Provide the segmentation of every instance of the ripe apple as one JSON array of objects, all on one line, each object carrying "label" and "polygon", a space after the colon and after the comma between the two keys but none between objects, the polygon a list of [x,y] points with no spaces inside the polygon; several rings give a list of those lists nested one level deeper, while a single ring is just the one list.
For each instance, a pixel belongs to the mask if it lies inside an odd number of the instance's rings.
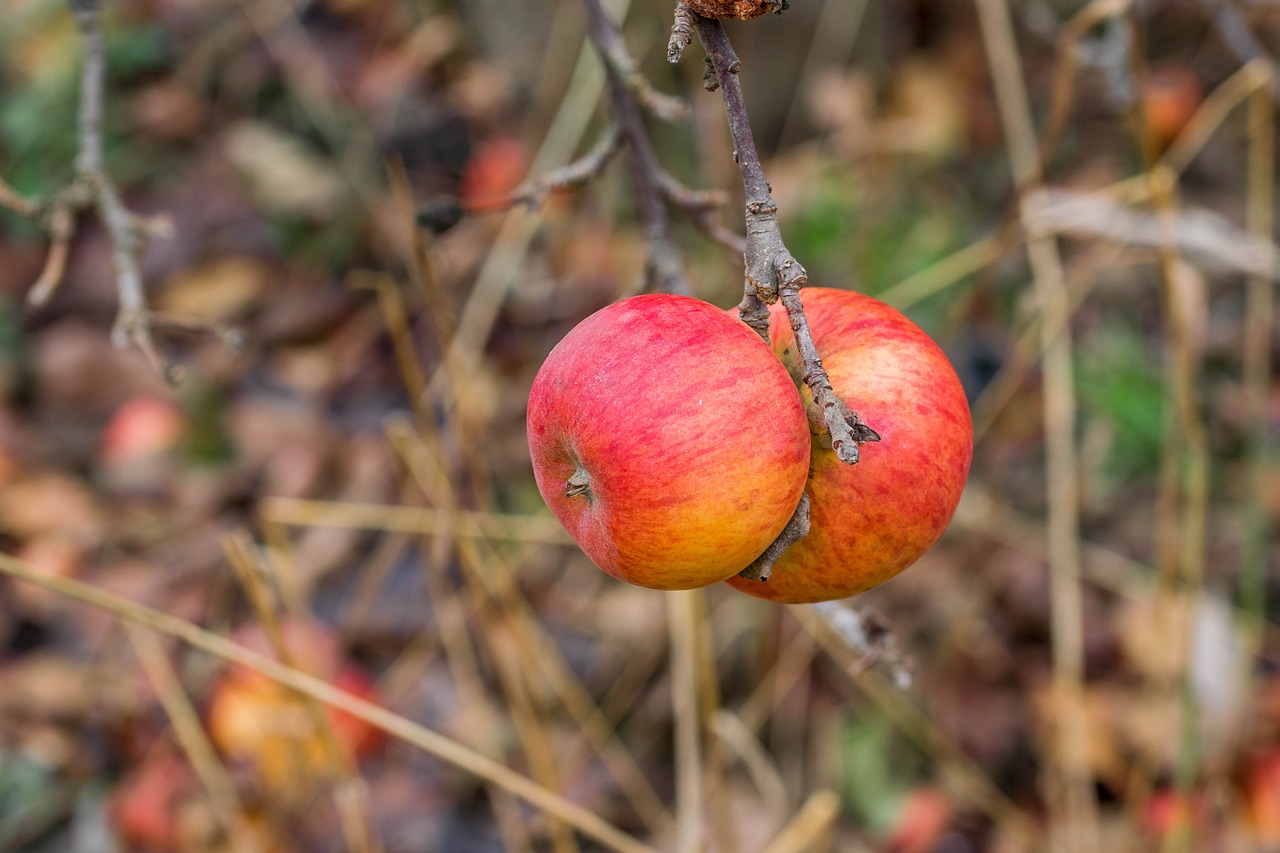
[{"label": "ripe apple", "polygon": [[808,470],[810,437],[800,397],[784,366],[746,325],[707,303],[689,297],[654,294],[629,298],[605,307],[580,323],[553,349],[534,380],[528,408],[528,434],[537,486],[553,513],[597,566],[618,579],[656,589],[689,589],[720,582],[742,570],[776,538],[798,505]]},{"label": "ripe apple", "polygon": [[[966,397],[951,363],[929,336],[898,311],[873,298],[855,292],[822,288],[806,288],[800,293],[813,338],[835,392],[881,439],[861,446],[861,460],[853,466],[840,462],[833,453],[825,427],[814,426],[810,476],[805,488],[811,499],[811,531],[784,553],[766,582],[730,577],[732,587],[768,600],[790,603],[814,602],[851,596],[885,582],[919,558],[939,538],[954,513],[969,470],[972,451],[972,424]],[[770,336],[774,350],[792,375],[807,405],[812,399],[801,378],[803,371],[790,324],[780,304],[772,307]]]}]

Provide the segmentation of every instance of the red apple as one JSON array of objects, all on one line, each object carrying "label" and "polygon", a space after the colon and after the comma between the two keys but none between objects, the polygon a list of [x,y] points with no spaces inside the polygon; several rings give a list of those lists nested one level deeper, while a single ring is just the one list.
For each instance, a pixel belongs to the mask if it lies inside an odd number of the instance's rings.
[{"label": "red apple", "polygon": [[574,328],[551,352],[535,379],[529,399],[528,434],[537,486],[554,514],[598,567],[620,580],[656,589],[689,589],[720,582],[742,570],[778,536],[799,503],[808,469],[810,437],[799,394],[782,364],[746,325],[705,302],[687,297],[655,294],[632,297],[601,309]]},{"label": "red apple", "polygon": [[[814,341],[836,393],[881,439],[861,446],[861,461],[850,466],[835,457],[825,427],[814,432],[810,475],[806,488],[811,500],[811,533],[786,551],[767,582],[729,578],[735,589],[774,601],[791,603],[812,602],[848,597],[887,581],[919,558],[939,538],[954,513],[969,470],[972,450],[971,417],[964,392],[950,361],[928,335],[898,311],[873,298],[849,291],[810,287],[800,292]],[[770,341],[799,387],[802,369],[786,313],[779,304],[772,309]],[[807,388],[801,388],[806,405],[812,399]]]}]

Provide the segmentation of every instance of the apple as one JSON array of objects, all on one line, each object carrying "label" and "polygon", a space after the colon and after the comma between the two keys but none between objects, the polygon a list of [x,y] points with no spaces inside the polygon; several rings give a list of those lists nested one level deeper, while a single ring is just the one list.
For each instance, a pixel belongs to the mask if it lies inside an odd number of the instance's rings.
[{"label": "apple", "polygon": [[[836,393],[881,439],[861,445],[860,462],[849,466],[835,457],[826,428],[814,424],[810,475],[805,489],[811,499],[810,534],[787,549],[766,582],[730,577],[729,584],[741,591],[776,602],[801,603],[845,598],[884,583],[918,559],[939,538],[952,517],[968,474],[972,452],[972,423],[965,393],[948,358],[928,335],[900,312],[869,296],[837,289],[807,288],[800,293],[815,344]],[[811,401],[790,323],[780,304],[772,307],[770,336],[774,349],[800,389],[807,406]]]},{"label": "apple", "polygon": [[[328,765],[323,742],[300,696],[277,682],[253,670],[232,665],[214,686],[207,713],[209,732],[214,743],[226,757],[252,766],[266,790],[279,793],[300,779],[322,775]],[[287,620],[282,623],[284,642],[298,667],[357,697],[378,701],[374,683],[355,662],[346,656],[336,633],[323,625]],[[339,748],[348,756],[358,761],[374,753],[383,742],[383,733],[365,721],[340,710],[325,706],[323,711]],[[260,653],[275,657],[265,628],[255,623],[236,632],[235,639],[242,645]]]},{"label": "apple", "polygon": [[552,512],[593,562],[610,575],[637,585],[663,590],[698,588],[722,581],[744,569],[778,536],[798,505],[808,471],[810,436],[800,396],[783,365],[745,324],[708,303],[685,296],[649,294],[618,301],[583,320],[552,350],[534,380],[528,406],[528,437],[537,486]]}]

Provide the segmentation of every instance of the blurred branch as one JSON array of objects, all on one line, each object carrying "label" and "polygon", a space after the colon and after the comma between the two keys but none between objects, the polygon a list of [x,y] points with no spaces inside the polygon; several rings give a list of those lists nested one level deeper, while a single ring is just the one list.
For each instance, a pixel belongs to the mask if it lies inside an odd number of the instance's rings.
[{"label": "blurred branch", "polygon": [[727,195],[719,190],[697,190],[686,186],[664,170],[659,176],[660,186],[664,197],[669,205],[683,214],[704,234],[738,256],[744,255],[746,243],[743,237],[720,224],[718,212],[727,202]]},{"label": "blurred branch", "polygon": [[1106,240],[1133,247],[1154,248],[1170,243],[1204,269],[1275,277],[1277,273],[1270,260],[1278,248],[1269,238],[1241,229],[1224,216],[1208,209],[1183,206],[1169,213],[1164,223],[1153,213],[1134,210],[1106,196],[1063,189],[1044,190],[1042,203],[1023,220],[1028,230],[1036,235],[1067,234]]},{"label": "blurred branch", "polygon": [[846,647],[860,657],[856,672],[872,669],[880,671],[899,689],[904,690],[909,687],[912,681],[909,663],[899,648],[891,627],[882,615],[871,609],[857,610],[845,601],[826,601],[810,605],[823,619],[831,630],[840,637]]},{"label": "blurred branch", "polygon": [[610,123],[590,150],[580,158],[539,178],[527,181],[511,194],[511,204],[523,204],[532,208],[539,206],[551,191],[571,188],[584,185],[600,173],[620,147],[622,137],[617,123]]},{"label": "blurred branch", "polygon": [[50,246],[41,274],[28,293],[28,305],[41,306],[51,298],[64,279],[70,244],[76,229],[76,214],[89,209],[96,210],[109,236],[120,307],[111,334],[117,346],[136,345],[156,369],[172,379],[170,368],[161,361],[152,337],[153,320],[148,310],[138,258],[146,236],[168,234],[168,220],[138,217],[126,208],[115,185],[104,170],[102,132],[105,94],[106,50],[101,24],[101,0],[67,0],[84,45],[78,114],[78,151],[75,162],[75,175],[70,184],[51,198],[43,201],[27,199],[6,183],[0,180],[0,204],[41,223],[50,234]]},{"label": "blurred branch", "polygon": [[[1276,71],[1275,62],[1253,33],[1241,13],[1230,0],[1202,0],[1224,44],[1243,63],[1265,62],[1272,74]],[[1280,89],[1274,88],[1269,91],[1272,98],[1280,105]]]},{"label": "blurred branch", "polygon": [[[618,27],[604,9],[599,0],[583,0],[587,12],[589,37],[602,56],[606,57],[606,79],[611,111],[620,128],[627,147],[627,158],[637,196],[637,202],[648,233],[648,249],[645,274],[647,288],[669,293],[689,294],[690,289],[684,274],[679,250],[670,236],[666,209],[659,177],[662,170],[644,126],[638,100],[634,92],[634,84],[629,87],[620,73],[616,61],[607,60],[611,52],[616,57],[626,55]],[[628,56],[625,64],[636,74],[634,61]]]},{"label": "blurred branch", "polygon": [[609,25],[600,29],[598,33],[592,29],[592,39],[611,73],[621,84],[633,100],[645,111],[664,121],[686,121],[692,116],[689,106],[684,100],[657,91],[639,69],[638,64],[626,48],[621,33],[606,15]]},{"label": "blurred branch", "polygon": [[81,35],[84,51],[79,114],[79,151],[76,162],[77,181],[87,188],[89,201],[95,205],[111,239],[120,306],[112,333],[113,340],[119,347],[131,343],[136,344],[156,367],[161,363],[153,343],[138,259],[140,244],[140,231],[134,218],[124,205],[115,186],[103,169],[102,140],[102,121],[105,86],[105,41],[101,26],[101,0],[70,0],[70,5]]}]

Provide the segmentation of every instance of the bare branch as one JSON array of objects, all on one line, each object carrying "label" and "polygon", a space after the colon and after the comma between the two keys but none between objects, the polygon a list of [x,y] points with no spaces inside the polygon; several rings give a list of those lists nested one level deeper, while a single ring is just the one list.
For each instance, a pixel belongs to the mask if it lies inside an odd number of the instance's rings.
[{"label": "bare branch", "polygon": [[719,209],[728,202],[727,195],[719,190],[698,190],[686,186],[664,170],[659,176],[662,193],[667,203],[685,216],[704,234],[738,256],[745,254],[746,244],[744,238],[719,223]]},{"label": "bare branch", "polygon": [[540,206],[550,192],[582,186],[600,174],[620,146],[622,139],[617,123],[610,123],[595,144],[580,158],[541,177],[527,181],[511,193],[511,205],[524,204],[532,209]]},{"label": "bare branch", "polygon": [[79,150],[76,163],[79,181],[87,185],[93,194],[99,214],[111,240],[120,306],[111,336],[117,347],[135,343],[154,364],[160,364],[151,337],[144,290],[137,259],[140,247],[139,234],[132,215],[123,204],[115,187],[103,170],[102,137],[102,121],[105,85],[105,41],[101,27],[101,0],[69,0],[80,33],[84,49],[79,116]]},{"label": "bare branch", "polygon": [[668,44],[667,57],[670,63],[679,62],[684,50],[693,42],[697,17],[690,10],[685,0],[679,0],[676,6],[672,31]]},{"label": "bare branch", "polygon": [[[659,178],[662,170],[646,132],[637,102],[612,64],[606,63],[607,80],[611,109],[627,147],[627,156],[641,214],[646,224],[649,247],[646,262],[646,286],[662,292],[688,294],[690,290],[682,268],[679,251],[669,235],[667,215]],[[583,0],[588,15],[588,31],[592,41],[603,56],[607,54],[607,46],[622,39],[614,21],[608,16],[599,0]]]},{"label": "bare branch", "polygon": [[28,200],[0,179],[0,204],[45,225],[51,240],[43,271],[28,293],[28,303],[33,306],[45,305],[63,281],[70,244],[76,229],[76,213],[95,208],[110,238],[120,308],[111,334],[116,345],[136,344],[156,369],[169,377],[173,373],[160,357],[151,335],[152,321],[147,305],[138,259],[145,237],[169,235],[172,225],[163,217],[139,217],[128,210],[104,169],[102,134],[106,71],[106,47],[101,25],[101,0],[67,0],[84,45],[78,114],[78,150],[75,162],[75,177],[69,185],[46,202]]},{"label": "bare branch", "polygon": [[658,92],[640,70],[638,64],[627,49],[621,32],[612,25],[601,30],[595,43],[598,50],[612,72],[640,107],[654,116],[665,121],[687,121],[691,116],[690,106],[683,99]]},{"label": "bare branch", "polygon": [[0,206],[4,206],[25,217],[34,218],[40,215],[40,208],[38,204],[25,198],[10,185],[0,178]]},{"label": "bare branch", "polygon": [[719,20],[698,17],[695,25],[724,101],[737,161],[742,173],[746,202],[745,294],[740,310],[742,318],[767,340],[767,306],[781,300],[787,312],[804,366],[804,377],[832,439],[832,448],[841,461],[851,464],[858,462],[860,441],[875,440],[875,435],[835,394],[816,350],[798,292],[807,282],[807,273],[785,246],[777,220],[777,209],[755,144],[738,77],[740,62]]},{"label": "bare branch", "polygon": [[64,277],[70,242],[75,228],[74,214],[70,206],[65,204],[58,204],[53,207],[49,217],[49,229],[51,237],[50,247],[40,276],[28,293],[28,304],[35,307],[45,304],[57,290]]}]

